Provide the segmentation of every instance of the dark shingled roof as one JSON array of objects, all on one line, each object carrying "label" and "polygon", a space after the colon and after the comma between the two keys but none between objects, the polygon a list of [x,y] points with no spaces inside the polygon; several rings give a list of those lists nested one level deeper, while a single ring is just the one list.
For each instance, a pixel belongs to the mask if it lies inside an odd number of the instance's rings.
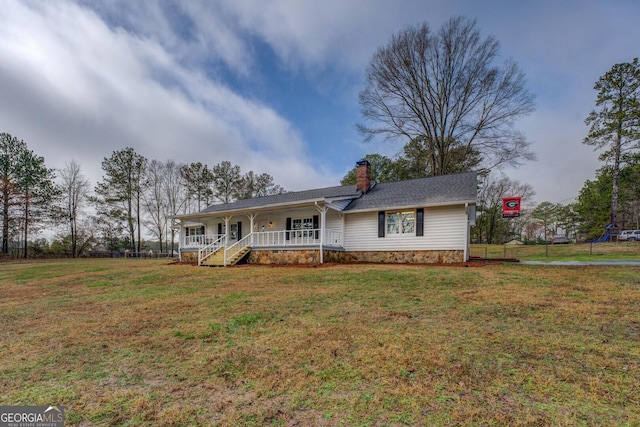
[{"label": "dark shingled roof", "polygon": [[203,213],[211,213],[236,210],[256,208],[283,204],[335,198],[346,197],[351,196],[355,198],[360,196],[361,192],[356,187],[356,185],[348,185],[294,192],[290,192],[276,195],[257,197],[249,199],[244,199],[225,204],[212,205],[200,212]]},{"label": "dark shingled roof", "polygon": [[211,205],[199,213],[211,213],[262,208],[270,206],[309,202],[334,198],[354,198],[343,211],[352,211],[382,209],[401,207],[434,205],[456,203],[475,203],[477,192],[477,179],[475,171],[459,174],[434,177],[386,183],[375,184],[365,195],[353,185],[340,186],[245,199],[226,204]]},{"label": "dark shingled roof", "polygon": [[477,176],[475,172],[468,172],[459,174],[377,184],[368,192],[361,197],[353,201],[346,207],[345,211],[384,209],[396,207],[423,206],[455,203],[475,203],[477,196]]}]

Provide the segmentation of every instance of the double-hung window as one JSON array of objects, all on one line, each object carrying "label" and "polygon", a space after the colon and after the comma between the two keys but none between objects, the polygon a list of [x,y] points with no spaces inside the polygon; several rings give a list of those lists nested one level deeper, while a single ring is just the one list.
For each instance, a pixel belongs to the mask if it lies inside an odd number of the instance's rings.
[{"label": "double-hung window", "polygon": [[312,235],[313,225],[313,218],[300,218],[298,219],[293,219],[292,224],[292,229],[294,230],[293,235],[295,237],[309,237]]},{"label": "double-hung window", "polygon": [[386,235],[415,235],[415,223],[416,225],[415,211],[403,211],[401,212],[388,212],[386,218]]}]

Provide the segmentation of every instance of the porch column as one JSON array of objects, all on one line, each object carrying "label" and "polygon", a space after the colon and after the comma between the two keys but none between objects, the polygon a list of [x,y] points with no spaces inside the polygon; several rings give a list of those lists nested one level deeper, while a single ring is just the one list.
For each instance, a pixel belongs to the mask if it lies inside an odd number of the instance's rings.
[{"label": "porch column", "polygon": [[320,242],[319,255],[320,263],[323,264],[323,247],[325,236],[325,231],[326,213],[328,209],[326,205],[321,207],[316,204],[316,208],[320,214]]},{"label": "porch column", "polygon": [[255,214],[247,214],[248,219],[249,217],[250,223],[251,242],[251,246],[255,245],[254,244],[254,236],[253,232],[254,228],[254,221],[257,216],[257,214],[253,213]]},{"label": "porch column", "polygon": [[224,260],[223,264],[226,268],[226,260],[227,262],[226,255],[226,249],[228,245],[229,241],[229,236],[230,224],[231,216],[225,216],[223,218],[225,225],[225,233],[223,253],[223,260]]}]

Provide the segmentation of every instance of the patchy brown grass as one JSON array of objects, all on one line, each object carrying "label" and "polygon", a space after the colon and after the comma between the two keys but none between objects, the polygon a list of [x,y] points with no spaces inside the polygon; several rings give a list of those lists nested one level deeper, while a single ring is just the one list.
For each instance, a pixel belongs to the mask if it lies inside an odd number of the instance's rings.
[{"label": "patchy brown grass", "polygon": [[3,264],[0,273],[0,405],[66,405],[67,425],[257,425],[305,426],[310,425],[484,425],[488,426],[579,425],[640,425],[640,269],[625,267],[590,267],[568,268],[510,265],[494,265],[478,268],[372,265],[338,265],[321,268],[285,268],[253,267],[210,269],[148,260],[82,260]]}]

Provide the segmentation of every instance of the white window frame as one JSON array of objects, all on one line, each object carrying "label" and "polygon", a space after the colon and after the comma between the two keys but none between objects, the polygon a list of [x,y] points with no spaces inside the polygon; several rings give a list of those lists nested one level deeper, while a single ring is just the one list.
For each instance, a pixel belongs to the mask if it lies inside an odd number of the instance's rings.
[{"label": "white window frame", "polygon": [[385,229],[386,235],[411,235],[415,236],[416,232],[416,210],[405,211],[387,212],[386,215]]},{"label": "white window frame", "polygon": [[204,235],[205,231],[203,227],[201,226],[188,226],[190,227],[185,227],[187,231],[185,232],[189,236],[197,236]]},{"label": "white window frame", "polygon": [[292,228],[293,237],[311,237],[313,233],[313,217],[305,218],[292,218],[291,228]]}]

